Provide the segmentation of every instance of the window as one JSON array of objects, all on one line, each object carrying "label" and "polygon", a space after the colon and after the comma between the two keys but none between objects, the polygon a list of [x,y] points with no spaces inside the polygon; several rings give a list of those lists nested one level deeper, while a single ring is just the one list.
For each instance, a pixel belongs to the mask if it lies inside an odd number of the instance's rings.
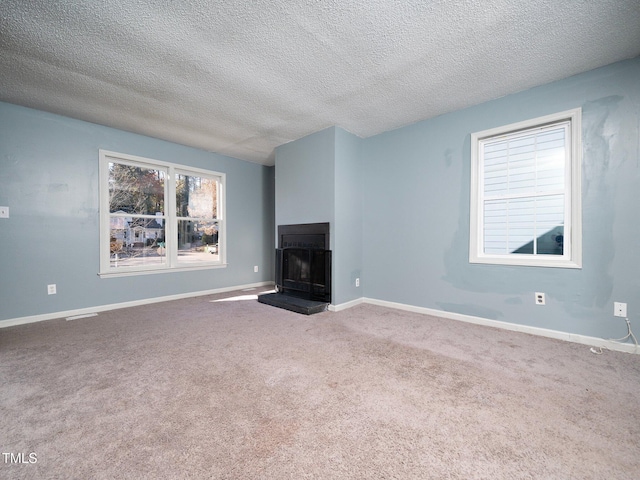
[{"label": "window", "polygon": [[225,174],[122,154],[100,150],[100,275],[123,275],[218,267],[226,265],[224,210]]},{"label": "window", "polygon": [[471,199],[469,259],[471,263],[479,263],[574,268],[581,268],[581,109],[577,109],[557,114],[471,134]]}]

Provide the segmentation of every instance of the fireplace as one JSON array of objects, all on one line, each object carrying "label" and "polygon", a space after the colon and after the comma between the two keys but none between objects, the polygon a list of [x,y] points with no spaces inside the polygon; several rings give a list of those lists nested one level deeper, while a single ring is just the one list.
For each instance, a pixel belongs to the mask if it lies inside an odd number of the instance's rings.
[{"label": "fireplace", "polygon": [[329,223],[316,223],[312,224],[282,225],[278,226],[278,247],[276,251],[276,294],[262,295],[258,298],[261,302],[299,312],[309,314],[325,310],[331,301],[331,271],[330,228]]},{"label": "fireplace", "polygon": [[276,287],[279,292],[303,298],[325,302],[331,302],[331,250],[329,250],[329,223],[316,223],[314,224],[282,225],[278,226],[278,248],[276,252]]}]

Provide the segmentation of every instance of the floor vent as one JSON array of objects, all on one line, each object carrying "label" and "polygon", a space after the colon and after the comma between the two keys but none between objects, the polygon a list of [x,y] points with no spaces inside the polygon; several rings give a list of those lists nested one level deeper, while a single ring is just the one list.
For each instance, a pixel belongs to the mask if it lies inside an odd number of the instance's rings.
[{"label": "floor vent", "polygon": [[89,314],[84,314],[73,316],[67,317],[66,319],[67,321],[80,319],[84,318],[93,317],[99,315],[96,313],[87,313]]}]

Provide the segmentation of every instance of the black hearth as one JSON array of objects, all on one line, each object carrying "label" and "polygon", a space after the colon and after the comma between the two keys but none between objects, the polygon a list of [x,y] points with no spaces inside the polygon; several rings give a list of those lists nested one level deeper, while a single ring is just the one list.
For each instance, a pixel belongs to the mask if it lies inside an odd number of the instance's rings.
[{"label": "black hearth", "polygon": [[331,301],[331,259],[329,223],[316,223],[314,224],[282,225],[278,226],[278,247],[276,251],[276,294],[262,295],[258,298],[260,302],[307,314],[315,313],[325,310]]}]

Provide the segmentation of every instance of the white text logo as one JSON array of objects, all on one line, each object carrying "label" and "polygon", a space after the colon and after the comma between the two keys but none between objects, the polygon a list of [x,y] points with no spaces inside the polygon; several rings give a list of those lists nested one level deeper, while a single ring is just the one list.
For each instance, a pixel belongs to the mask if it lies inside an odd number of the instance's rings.
[{"label": "white text logo", "polygon": [[33,464],[37,463],[37,454],[33,452],[28,454],[20,452],[16,453],[2,452],[3,459],[5,464]]}]

